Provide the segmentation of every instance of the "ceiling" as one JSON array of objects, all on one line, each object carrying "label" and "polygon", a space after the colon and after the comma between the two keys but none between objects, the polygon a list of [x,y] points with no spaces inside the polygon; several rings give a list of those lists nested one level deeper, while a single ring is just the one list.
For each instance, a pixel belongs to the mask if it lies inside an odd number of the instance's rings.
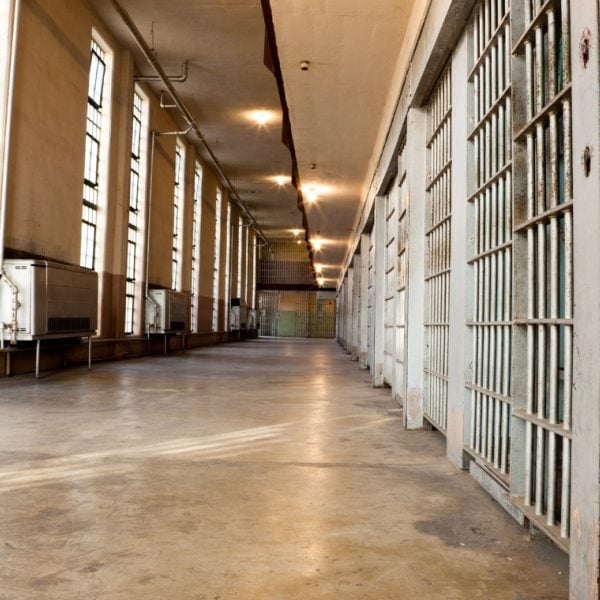
[{"label": "ceiling", "polygon": [[[310,236],[322,239],[322,249],[314,252],[314,262],[322,265],[327,286],[334,285],[339,276],[368,173],[370,163],[412,4],[410,0],[269,0]],[[273,177],[292,173],[292,157],[282,141],[282,109],[275,76],[264,64],[265,23],[260,0],[119,0],[168,74],[178,74],[183,61],[188,61],[187,81],[173,83],[228,177],[268,239],[292,238],[291,229],[302,229],[302,215],[297,206],[297,192],[289,183],[282,186],[274,182]],[[89,0],[91,4],[121,43],[131,48],[140,74],[155,74],[109,0]],[[268,111],[272,119],[261,127],[248,117],[255,110]],[[313,203],[306,201],[312,190],[319,198]],[[301,70],[301,61],[309,61],[308,70]],[[158,92],[163,86],[152,84]]]}]

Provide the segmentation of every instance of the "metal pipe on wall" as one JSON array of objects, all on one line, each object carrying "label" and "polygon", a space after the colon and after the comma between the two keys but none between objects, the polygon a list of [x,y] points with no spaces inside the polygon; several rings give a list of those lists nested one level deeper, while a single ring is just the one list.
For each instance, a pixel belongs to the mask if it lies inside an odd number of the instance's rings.
[{"label": "metal pipe on wall", "polygon": [[[6,110],[4,128],[4,143],[2,167],[2,181],[0,201],[0,281],[8,285],[12,292],[11,311],[11,322],[9,326],[11,333],[11,343],[16,343],[16,336],[18,327],[17,316],[19,305],[17,286],[8,278],[4,270],[4,257],[8,193],[8,172],[10,157],[13,107],[14,103],[14,86],[19,25],[21,4],[21,0],[14,0],[12,15],[12,29],[10,49],[9,67],[7,74],[5,104]],[[4,339],[3,329],[0,335]],[[3,322],[2,329],[7,326]]]}]

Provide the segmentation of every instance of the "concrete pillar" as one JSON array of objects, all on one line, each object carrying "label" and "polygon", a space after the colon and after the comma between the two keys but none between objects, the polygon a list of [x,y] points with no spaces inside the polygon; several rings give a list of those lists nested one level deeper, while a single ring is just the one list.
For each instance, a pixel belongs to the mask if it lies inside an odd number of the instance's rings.
[{"label": "concrete pillar", "polygon": [[369,254],[370,238],[369,234],[362,234],[360,242],[360,251],[361,261],[360,268],[361,272],[360,281],[360,312],[358,356],[359,360],[359,367],[362,369],[368,369],[368,315],[369,277]]},{"label": "concrete pillar", "polygon": [[414,108],[408,112],[406,152],[408,164],[409,214],[407,316],[407,394],[404,415],[404,422],[407,429],[423,428],[424,345],[424,308],[425,238],[424,234],[425,222],[426,188],[426,133],[427,115],[426,110]]},{"label": "concrete pillar", "polygon": [[383,365],[384,361],[384,339],[385,333],[384,322],[385,298],[385,197],[379,195],[375,200],[375,221],[374,228],[375,250],[375,282],[374,305],[374,331],[373,335],[374,353],[374,364],[371,372],[372,383],[376,388],[384,385]]},{"label": "concrete pillar", "polygon": [[465,372],[470,362],[471,332],[466,323],[471,319],[473,296],[471,292],[473,284],[471,267],[467,265],[468,257],[473,255],[472,225],[470,217],[472,206],[465,200],[468,196],[467,181],[471,181],[468,165],[472,164],[472,156],[469,156],[470,147],[467,142],[469,118],[468,111],[473,98],[467,85],[469,36],[464,34],[456,47],[452,59],[452,189],[450,311],[449,334],[449,367],[447,431],[447,455],[452,462],[461,469],[466,466],[463,456],[463,448],[465,441],[465,408],[468,404],[468,392],[465,387],[465,379],[470,379]]},{"label": "concrete pillar", "polygon": [[600,337],[600,275],[597,258],[600,254],[600,114],[599,109],[600,83],[598,35],[599,9],[597,0],[572,0],[571,8],[572,122],[573,126],[574,272],[574,352],[573,411],[571,532],[570,553],[570,597],[580,599],[598,598],[600,594],[599,583],[599,545],[600,495],[599,484],[600,462],[600,371],[598,367],[598,341]]},{"label": "concrete pillar", "polygon": [[359,254],[355,254],[353,261],[353,288],[352,311],[351,347],[350,348],[351,356],[352,360],[358,360],[358,348],[360,341],[360,313],[362,308],[361,303],[361,272],[362,256]]},{"label": "concrete pillar", "polygon": [[352,337],[353,305],[354,269],[350,266],[347,271],[346,291],[345,296],[345,335],[346,343],[345,348],[347,353],[351,353],[352,341]]}]

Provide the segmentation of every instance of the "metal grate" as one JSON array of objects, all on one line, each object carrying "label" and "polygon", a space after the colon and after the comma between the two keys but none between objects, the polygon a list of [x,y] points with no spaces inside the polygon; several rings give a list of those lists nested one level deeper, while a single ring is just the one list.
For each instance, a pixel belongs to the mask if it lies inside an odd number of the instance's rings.
[{"label": "metal grate", "polygon": [[368,291],[368,296],[367,300],[368,306],[368,321],[367,325],[368,345],[368,364],[373,370],[374,366],[375,325],[375,248],[374,231],[372,230],[369,236]]},{"label": "metal grate", "polygon": [[517,418],[525,421],[525,479],[524,502],[546,526],[559,528],[561,538],[569,537],[573,313],[573,261],[570,62],[569,49],[569,1],[550,0],[544,3],[527,0],[525,4],[525,29],[516,52],[524,52],[527,89],[526,122],[515,141],[526,149],[527,191],[526,215],[514,227],[518,235],[526,239],[527,257],[527,288],[526,317],[516,323],[526,331],[527,386],[524,408],[514,411]]},{"label": "metal grate", "polygon": [[473,17],[473,66],[470,76],[473,92],[473,119],[475,126],[470,136],[476,165],[474,171],[474,193],[470,199],[474,208],[473,230],[474,254],[470,261],[474,277],[473,331],[472,380],[467,386],[471,391],[469,447],[506,480],[510,467],[510,421],[512,409],[511,389],[512,321],[512,179],[511,146],[511,51],[510,4],[508,0],[496,2],[481,2]]},{"label": "metal grate", "polygon": [[318,299],[318,292],[308,291],[295,291],[261,290],[258,294],[260,313],[260,335],[264,336],[295,337],[307,338],[312,337],[321,337],[330,338],[335,336],[336,324],[336,300]]},{"label": "metal grate", "polygon": [[426,239],[427,243],[426,287],[426,324],[425,394],[424,413],[426,418],[436,427],[445,432],[447,421],[448,368],[449,296],[450,278],[451,160],[451,70],[446,68],[435,88],[428,106],[429,137],[427,142],[428,166],[428,206]]},{"label": "metal grate", "polygon": [[397,279],[396,308],[395,359],[396,363],[394,389],[400,401],[404,403],[406,380],[405,374],[406,364],[406,307],[407,273],[408,231],[408,205],[409,201],[406,162],[407,157],[405,143],[403,143],[398,158],[398,178],[399,194],[397,212]]},{"label": "metal grate", "polygon": [[91,322],[89,317],[52,317],[47,319],[47,329],[49,333],[72,332],[87,332],[91,330]]},{"label": "metal grate", "polygon": [[271,241],[269,250],[262,249],[259,274],[259,284],[302,284],[309,285],[314,284],[314,278],[305,242],[299,244],[294,241]]},{"label": "metal grate", "polygon": [[397,210],[399,191],[399,178],[397,174],[391,185],[391,189],[385,199],[385,240],[384,269],[385,279],[384,312],[384,362],[383,366],[384,380],[390,386],[394,387],[395,355],[396,310],[397,272]]}]

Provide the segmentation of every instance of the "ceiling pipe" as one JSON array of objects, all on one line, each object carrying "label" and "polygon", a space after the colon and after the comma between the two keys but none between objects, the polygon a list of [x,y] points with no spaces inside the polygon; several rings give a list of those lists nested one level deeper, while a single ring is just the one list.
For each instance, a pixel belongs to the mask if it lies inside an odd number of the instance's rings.
[{"label": "ceiling pipe", "polygon": [[[172,75],[168,76],[169,81],[178,82],[185,82],[188,77],[188,61],[183,61],[181,68],[181,72],[179,75],[173,76]],[[149,76],[139,75],[134,76],[134,81],[139,82],[145,82],[160,81],[160,77],[157,75]]]},{"label": "ceiling pipe", "polygon": [[266,245],[270,244],[255,219],[239,196],[235,188],[223,170],[217,158],[209,146],[198,126],[194,117],[177,92],[172,82],[158,61],[154,53],[146,42],[130,16],[118,0],[110,0],[113,6],[134,38],[149,64],[153,67],[157,74],[158,80],[164,85],[180,113],[199,139],[213,166],[226,185],[234,202],[242,212],[251,222],[256,233],[262,238]]}]

